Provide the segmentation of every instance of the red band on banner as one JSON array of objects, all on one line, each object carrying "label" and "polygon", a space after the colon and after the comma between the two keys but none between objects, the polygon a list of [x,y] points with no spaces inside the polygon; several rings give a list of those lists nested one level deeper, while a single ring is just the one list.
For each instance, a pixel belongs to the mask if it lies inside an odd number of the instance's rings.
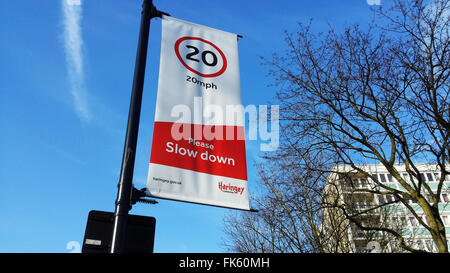
[{"label": "red band on banner", "polygon": [[150,163],[158,164],[190,170],[198,172],[244,180],[247,180],[245,148],[244,127],[239,126],[202,125],[167,122],[154,122],[154,129]]}]

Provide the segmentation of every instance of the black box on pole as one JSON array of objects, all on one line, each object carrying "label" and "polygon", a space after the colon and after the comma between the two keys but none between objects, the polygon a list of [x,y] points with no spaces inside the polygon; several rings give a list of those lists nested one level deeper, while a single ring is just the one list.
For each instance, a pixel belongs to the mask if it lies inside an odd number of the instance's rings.
[{"label": "black box on pole", "polygon": [[[82,246],[82,253],[110,253],[113,230],[114,218],[114,213],[101,211],[91,210],[89,214]],[[153,217],[134,215],[129,214],[127,218],[126,233],[124,245],[124,253],[153,253],[156,219]]]}]

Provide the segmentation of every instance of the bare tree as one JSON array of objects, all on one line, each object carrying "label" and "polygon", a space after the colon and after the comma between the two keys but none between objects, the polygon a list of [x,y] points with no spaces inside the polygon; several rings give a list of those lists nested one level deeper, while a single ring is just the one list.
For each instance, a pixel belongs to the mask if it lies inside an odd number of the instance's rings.
[{"label": "bare tree", "polygon": [[[280,163],[279,168],[294,166],[299,178],[278,181],[280,171],[259,173],[267,192],[263,202],[271,201],[269,208],[281,206],[284,216],[274,215],[280,209],[272,209],[272,220],[279,220],[281,236],[287,236],[293,245],[303,245],[305,240],[313,241],[310,251],[323,251],[324,245],[317,235],[323,236],[323,229],[314,234],[316,227],[322,227],[324,213],[317,208],[328,209],[327,217],[335,215],[342,216],[357,228],[367,232],[374,232],[395,240],[402,249],[414,252],[420,250],[410,243],[403,233],[379,220],[374,222],[361,217],[394,204],[401,204],[431,236],[438,252],[448,252],[445,229],[439,210],[440,195],[446,186],[445,178],[450,176],[450,153],[449,136],[450,132],[449,73],[449,28],[450,0],[439,0],[426,4],[422,1],[395,0],[390,10],[379,9],[375,11],[378,15],[378,23],[372,23],[366,30],[357,25],[348,27],[340,34],[331,28],[327,33],[313,33],[309,24],[299,24],[297,33],[286,33],[287,52],[283,54],[274,54],[272,60],[265,59],[278,89],[276,98],[280,105],[280,114],[282,137],[280,148],[269,160]],[[352,191],[380,196],[393,196],[392,202],[370,206],[363,210],[354,210],[349,203],[344,204],[323,191],[329,178],[334,175],[343,181],[355,174],[369,182],[371,186],[362,189],[349,182]],[[362,167],[368,162],[379,162],[394,179],[401,185],[402,189],[395,188],[372,178],[371,173]],[[421,161],[435,164],[439,180],[435,189],[422,176],[417,163]],[[420,207],[426,218],[421,218],[411,204],[410,199]],[[312,219],[322,218],[312,224],[307,221],[308,210],[314,212]],[[315,196],[310,197],[304,192],[297,194],[305,189],[314,189]],[[315,180],[315,186],[300,187]],[[289,203],[285,196],[297,201]],[[315,179],[301,174],[316,175]],[[308,223],[308,229],[302,229],[304,223]],[[334,166],[347,166],[341,170]],[[300,247],[291,251],[304,251]],[[336,184],[336,193],[341,189]],[[340,237],[335,242],[344,242]]]},{"label": "bare tree", "polygon": [[[355,251],[348,233],[350,228],[354,230],[359,228],[348,221],[341,211],[341,207],[348,213],[356,212],[351,216],[359,218],[362,214],[355,210],[359,194],[350,195],[351,200],[345,208],[337,204],[332,205],[336,196],[325,188],[330,186],[328,172],[319,171],[323,169],[330,169],[320,164],[328,164],[328,160],[317,157],[313,160],[290,155],[276,153],[265,156],[265,162],[257,165],[259,177],[260,192],[254,195],[252,202],[260,209],[258,213],[240,212],[230,211],[224,221],[225,233],[224,246],[226,250],[234,252],[297,252],[301,253],[318,252],[324,253],[331,252],[338,252],[343,253]],[[364,238],[360,238],[359,242],[366,246],[376,240],[379,245],[378,251],[387,252],[387,245],[391,238],[386,234],[380,239],[375,231],[363,233]],[[389,210],[377,214],[377,226],[386,222],[384,218],[389,214]],[[395,231],[400,231],[399,225],[395,226],[391,225]],[[307,168],[303,164],[312,164],[316,164]],[[366,212],[374,219],[370,213]]]},{"label": "bare tree", "polygon": [[[313,252],[331,252],[329,241],[335,240],[341,242],[342,234],[346,232],[344,227],[333,229],[333,232],[324,232],[322,221],[323,217],[321,203],[322,185],[323,177],[319,174],[311,172],[307,169],[299,169],[296,163],[287,159],[277,158],[273,160],[266,158],[267,162],[263,164],[258,164],[260,191],[252,200],[259,209],[259,213],[237,212],[231,212],[224,220],[225,233],[227,237],[224,242],[225,249],[235,252],[275,252],[279,253],[294,252],[304,253]],[[343,219],[338,218],[328,222],[337,226],[345,224]],[[338,243],[341,248],[343,243]]]}]

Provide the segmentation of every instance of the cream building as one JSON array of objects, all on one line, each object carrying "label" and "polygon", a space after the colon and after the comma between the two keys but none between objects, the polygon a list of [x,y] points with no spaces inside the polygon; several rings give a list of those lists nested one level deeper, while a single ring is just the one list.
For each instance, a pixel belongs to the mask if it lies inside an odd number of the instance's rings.
[{"label": "cream building", "polygon": [[[326,206],[323,211],[324,217],[324,226],[329,234],[334,235],[327,239],[331,252],[404,252],[393,237],[384,231],[363,231],[356,225],[345,219],[343,210],[337,207],[345,208],[345,213],[352,215],[366,226],[386,227],[395,230],[404,237],[406,242],[415,248],[433,252],[437,252],[429,232],[407,208],[407,206],[398,201],[398,192],[406,190],[381,164],[373,165],[368,164],[355,166],[361,170],[357,171],[349,165],[337,165],[328,179],[328,183],[325,188],[326,199],[330,206]],[[430,189],[435,194],[437,190],[441,176],[436,164],[416,164],[422,179],[428,186],[428,191],[422,186],[422,194],[431,203]],[[447,245],[450,241],[450,176],[446,176],[444,180],[438,203],[439,210],[446,230]],[[418,180],[407,173],[404,165],[395,165],[396,168],[405,181],[412,186],[418,186]],[[410,200],[407,203],[423,221],[427,223],[422,208],[416,203]]]}]

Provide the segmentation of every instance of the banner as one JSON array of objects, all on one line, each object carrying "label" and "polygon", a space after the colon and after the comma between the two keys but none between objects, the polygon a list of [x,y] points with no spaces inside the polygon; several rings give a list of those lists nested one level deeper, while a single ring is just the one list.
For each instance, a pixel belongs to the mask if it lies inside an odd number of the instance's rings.
[{"label": "banner", "polygon": [[249,210],[245,148],[244,115],[241,98],[237,43],[237,35],[169,17],[163,16],[160,66],[156,109],[151,153],[147,184],[148,191],[151,196],[168,199],[225,207]]}]

